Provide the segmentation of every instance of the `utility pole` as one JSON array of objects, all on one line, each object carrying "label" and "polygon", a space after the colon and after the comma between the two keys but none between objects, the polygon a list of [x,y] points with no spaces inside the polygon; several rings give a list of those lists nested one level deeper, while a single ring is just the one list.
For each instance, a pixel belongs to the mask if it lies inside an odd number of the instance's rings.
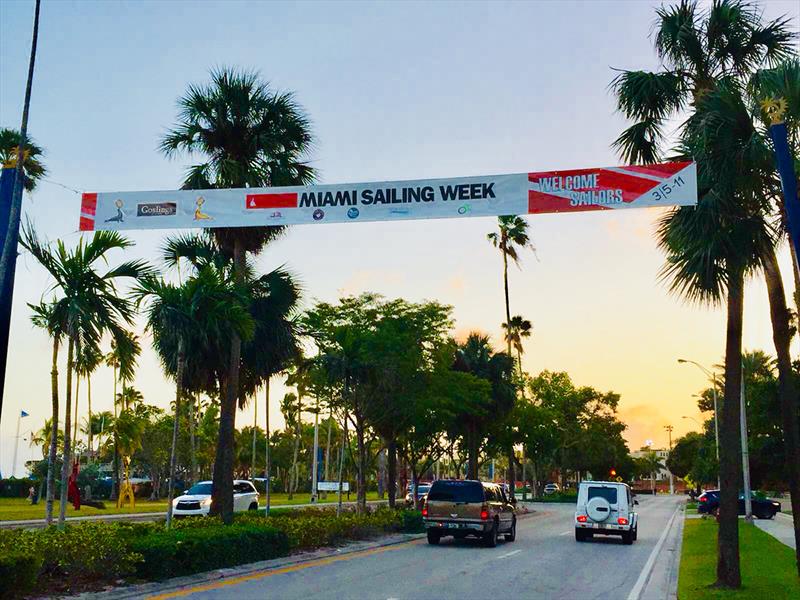
[{"label": "utility pole", "polygon": [[[667,425],[663,428],[668,432],[669,440],[669,450],[668,459],[671,455],[672,449],[672,441],[671,436],[673,429],[673,425]],[[672,474],[668,467],[667,468],[670,479],[670,494],[674,496],[674,479]]]},{"label": "utility pole", "polygon": [[748,436],[746,414],[745,387],[744,367],[742,365],[740,404],[740,420],[741,434],[743,473],[743,479],[745,511],[745,520],[752,523],[753,520],[749,461]]},{"label": "utility pole", "polygon": [[11,476],[13,479],[15,476],[17,459],[18,457],[18,450],[20,434],[20,427],[22,415],[24,413],[20,412],[17,423],[15,439],[15,447],[13,457]]}]

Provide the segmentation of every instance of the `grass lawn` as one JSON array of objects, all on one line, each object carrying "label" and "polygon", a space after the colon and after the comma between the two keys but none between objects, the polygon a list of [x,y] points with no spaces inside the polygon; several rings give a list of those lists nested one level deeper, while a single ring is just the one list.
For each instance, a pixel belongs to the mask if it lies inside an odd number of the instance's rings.
[{"label": "grass lawn", "polygon": [[702,520],[685,520],[678,586],[678,597],[682,600],[707,600],[722,599],[726,600],[763,599],[777,600],[781,599],[800,598],[800,581],[797,577],[793,550],[754,526],[740,521],[740,547],[742,582],[742,589],[733,591],[708,588],[716,580],[716,549],[718,525],[714,519]]},{"label": "grass lawn", "polygon": [[[84,506],[78,511],[74,510],[71,504],[67,504],[67,517],[118,514],[158,512],[166,512],[167,504],[165,500],[151,502],[143,499],[137,499],[135,509],[128,506],[117,510],[115,502],[105,501],[106,509],[102,510]],[[38,519],[43,519],[45,515],[45,504],[42,500],[38,505],[29,505],[26,498],[0,498],[0,521]],[[271,497],[271,506],[281,506],[310,503],[310,493],[295,494],[292,500],[288,500],[288,494],[282,493],[273,493]],[[327,499],[322,499],[320,503],[336,503],[336,493],[327,493]],[[377,492],[370,492],[366,495],[368,500],[378,500]],[[263,508],[265,500],[264,494],[261,494],[259,501]],[[350,496],[351,501],[355,501],[357,495],[353,492]],[[58,512],[58,502],[56,502],[54,509],[56,516]],[[348,501],[345,494],[343,500]]]}]

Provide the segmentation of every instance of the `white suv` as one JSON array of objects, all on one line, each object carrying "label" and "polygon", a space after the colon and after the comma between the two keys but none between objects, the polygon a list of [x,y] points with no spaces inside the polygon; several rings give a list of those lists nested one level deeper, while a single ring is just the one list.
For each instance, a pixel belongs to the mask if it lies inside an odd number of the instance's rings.
[{"label": "white suv", "polygon": [[575,537],[577,541],[582,542],[592,538],[594,534],[612,535],[620,535],[624,544],[629,545],[637,539],[638,529],[638,515],[632,508],[639,503],[633,499],[629,486],[625,483],[586,481],[580,483],[575,516]]},{"label": "white suv", "polygon": [[[201,516],[208,515],[211,507],[212,481],[203,481],[194,485],[182,495],[173,500],[173,515],[177,517],[192,516]],[[258,492],[251,482],[246,480],[234,480],[234,512],[241,512],[249,510],[258,510]]]}]

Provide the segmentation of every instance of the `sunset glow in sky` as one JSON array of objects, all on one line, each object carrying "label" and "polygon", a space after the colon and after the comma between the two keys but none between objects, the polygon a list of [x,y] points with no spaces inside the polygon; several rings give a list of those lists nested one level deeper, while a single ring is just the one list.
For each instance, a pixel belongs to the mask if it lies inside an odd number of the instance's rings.
[{"label": "sunset glow in sky", "polygon": [[[190,159],[166,160],[156,149],[161,134],[176,121],[176,101],[190,83],[205,83],[209,67],[228,65],[256,69],[278,89],[293,90],[313,121],[316,142],[310,158],[323,183],[413,179],[619,165],[610,144],[625,126],[608,88],[615,68],[656,69],[659,65],[649,38],[657,2],[611,2],[378,4],[201,2],[135,3],[43,2],[29,132],[45,150],[49,177],[25,202],[25,210],[43,236],[76,244],[81,191],[176,189]],[[522,364],[533,375],[544,369],[567,371],[576,383],[618,392],[631,450],[652,439],[658,447],[667,445],[665,425],[674,425],[673,438],[698,427],[687,416],[702,421],[693,397],[706,383],[698,369],[676,363],[680,356],[712,367],[724,353],[725,313],[717,308],[692,306],[669,294],[657,277],[664,260],[652,238],[659,209],[529,217],[535,247],[510,274],[511,310],[534,323]],[[454,306],[457,336],[481,329],[502,347],[500,323],[504,318],[501,256],[485,239],[495,226],[494,218],[294,227],[257,260],[263,271],[285,264],[302,281],[305,303],[366,291],[413,300],[434,299]],[[18,262],[5,401],[0,432],[0,473],[10,475],[17,415],[26,410],[21,433],[40,428],[50,412],[49,339],[30,324],[28,302],[38,302],[50,283],[44,271],[25,253]],[[30,41],[33,1],[0,2],[0,126],[19,128]],[[744,346],[774,354],[765,285],[754,279],[746,290]],[[135,385],[149,402],[166,408],[174,394],[146,338]],[[137,245],[123,257],[155,261],[166,231],[130,233]],[[93,410],[112,410],[112,373],[103,367],[93,379]],[[792,1],[765,3],[767,17],[790,14],[798,25],[800,5]],[[282,426],[278,406],[285,389],[275,381],[271,401],[274,427]],[[17,469],[40,451],[21,442]],[[787,286],[791,284],[788,252],[780,254]],[[250,407],[236,417],[239,427],[253,422]]]}]

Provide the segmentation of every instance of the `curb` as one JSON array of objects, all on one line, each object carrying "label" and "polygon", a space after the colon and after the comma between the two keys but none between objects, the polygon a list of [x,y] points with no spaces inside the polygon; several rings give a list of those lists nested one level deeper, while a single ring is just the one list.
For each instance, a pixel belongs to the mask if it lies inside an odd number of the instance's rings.
[{"label": "curb", "polygon": [[383,547],[401,544],[424,538],[426,534],[396,534],[379,540],[355,542],[339,548],[325,548],[313,551],[303,552],[294,555],[186,576],[161,581],[114,588],[99,592],[85,592],[75,596],[64,596],[69,598],[85,600],[124,600],[166,593],[184,588],[213,582],[228,578],[244,576],[252,573],[295,565],[333,556],[341,556]]}]

